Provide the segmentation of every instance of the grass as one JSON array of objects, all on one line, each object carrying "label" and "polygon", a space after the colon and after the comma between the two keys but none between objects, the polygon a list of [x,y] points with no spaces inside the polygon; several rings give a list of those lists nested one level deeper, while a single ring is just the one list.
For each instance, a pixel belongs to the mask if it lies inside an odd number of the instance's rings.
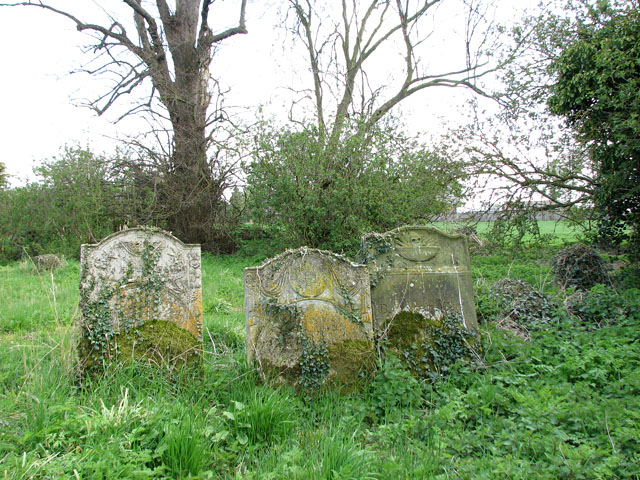
[{"label": "grass", "polygon": [[[71,260],[52,275],[38,275],[23,262],[0,267],[0,465],[0,479],[61,478],[369,479],[501,479],[605,479],[640,478],[640,305],[597,329],[560,312],[552,323],[531,330],[532,342],[525,342],[487,323],[482,325],[484,355],[481,364],[458,364],[447,378],[434,383],[412,379],[397,362],[389,361],[365,391],[344,395],[330,392],[308,397],[286,387],[263,382],[245,363],[242,268],[259,263],[257,258],[203,256],[203,287],[206,354],[203,376],[178,378],[138,363],[110,370],[103,376],[78,385],[74,369],[75,328],[79,266]],[[475,256],[472,260],[477,292],[482,295],[491,283],[506,276],[523,279],[559,298],[549,274],[551,249],[525,253]],[[637,302],[637,290],[627,290],[624,299]]]},{"label": "grass", "polygon": [[[538,221],[538,225],[540,236],[544,238],[547,245],[553,245],[557,246],[575,242],[576,238],[582,236],[584,232],[584,228],[566,221]],[[496,222],[477,222],[474,226],[480,236],[485,236],[489,234]],[[436,222],[433,224],[446,231],[452,231],[464,224],[452,222]],[[532,236],[528,234],[522,239],[526,242],[532,241]]]}]

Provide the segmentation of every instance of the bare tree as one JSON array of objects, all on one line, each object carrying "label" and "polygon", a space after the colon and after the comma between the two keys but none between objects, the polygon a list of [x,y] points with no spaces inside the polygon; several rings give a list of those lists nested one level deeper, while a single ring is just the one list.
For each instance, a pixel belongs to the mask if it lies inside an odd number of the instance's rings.
[{"label": "bare tree", "polygon": [[586,214],[593,215],[593,197],[598,189],[597,166],[590,157],[587,146],[578,140],[575,131],[558,118],[551,114],[547,106],[550,90],[556,81],[549,66],[556,61],[569,41],[578,35],[574,17],[581,14],[580,9],[562,0],[545,0],[532,11],[525,14],[505,38],[505,42],[519,43],[522,53],[499,74],[500,99],[498,108],[485,113],[476,113],[470,124],[449,135],[449,144],[454,145],[468,166],[471,177],[475,178],[476,204],[482,203],[485,210],[503,210],[507,218],[510,212],[528,211],[535,217],[536,211],[550,211],[569,218],[581,219]]},{"label": "bare tree", "polygon": [[103,75],[115,81],[110,88],[89,105],[100,115],[147,85],[145,97],[135,102],[121,117],[146,110],[170,123],[172,134],[167,168],[160,172],[164,206],[168,227],[185,241],[206,243],[211,237],[212,219],[224,205],[222,195],[229,179],[229,170],[220,167],[218,157],[208,158],[212,127],[222,117],[219,108],[211,109],[212,95],[210,68],[217,45],[234,35],[247,33],[245,22],[246,0],[238,0],[238,24],[215,33],[210,26],[211,8],[215,0],[178,0],[171,2],[164,0],[126,0],[101,2],[100,8],[118,6],[118,15],[104,11],[108,20],[95,22],[81,19],[73,12],[74,8],[63,9],[58,2],[34,1],[1,3],[0,6],[19,6],[43,9],[63,16],[74,22],[78,30],[89,34],[93,39],[91,47],[97,66],[84,70],[95,75]]},{"label": "bare tree", "polygon": [[[319,135],[330,144],[338,141],[349,121],[356,121],[358,134],[365,133],[397,105],[419,91],[433,87],[464,87],[482,95],[488,95],[479,84],[480,79],[498,70],[515,55],[517,48],[497,62],[490,58],[492,46],[486,29],[492,23],[488,17],[489,5],[482,1],[469,0],[456,3],[464,10],[462,49],[457,62],[450,62],[442,71],[429,71],[423,56],[437,57],[441,52],[425,50],[423,44],[436,31],[437,15],[445,14],[444,9],[458,0],[392,0],[332,1],[328,4],[315,0],[288,0],[291,8],[290,29],[305,46],[314,86],[307,91],[313,102]],[[396,84],[374,86],[368,66],[374,63],[389,69],[390,47],[401,55],[403,61],[397,67]]]}]

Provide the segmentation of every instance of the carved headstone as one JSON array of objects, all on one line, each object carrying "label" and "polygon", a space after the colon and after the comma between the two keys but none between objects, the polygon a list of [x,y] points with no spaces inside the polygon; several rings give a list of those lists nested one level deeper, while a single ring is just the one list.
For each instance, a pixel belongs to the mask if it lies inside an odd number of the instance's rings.
[{"label": "carved headstone", "polygon": [[340,385],[351,384],[357,380],[360,373],[373,367],[373,337],[368,269],[364,266],[352,263],[343,257],[332,253],[303,247],[297,250],[289,250],[259,266],[245,269],[245,306],[247,354],[249,360],[264,372],[277,375],[305,388],[318,388],[327,384]]},{"label": "carved headstone", "polygon": [[186,245],[169,233],[156,229],[140,227],[116,232],[95,245],[81,245],[81,301],[83,336],[79,350],[84,363],[89,366],[99,364],[103,360],[141,358],[173,364],[187,361],[198,357],[202,340],[202,302],[200,245]]},{"label": "carved headstone", "polygon": [[406,360],[410,357],[419,356],[419,360],[413,359],[408,363],[424,362],[415,369],[421,374],[433,368],[433,358],[423,352],[414,353],[402,349],[420,349],[420,344],[430,351],[434,328],[450,328],[443,323],[455,317],[465,331],[474,332],[477,328],[470,263],[466,236],[462,234],[448,234],[429,226],[406,226],[381,234],[369,234],[362,237],[363,263],[367,264],[371,273],[371,292],[374,328],[377,335],[386,340],[392,350]]}]

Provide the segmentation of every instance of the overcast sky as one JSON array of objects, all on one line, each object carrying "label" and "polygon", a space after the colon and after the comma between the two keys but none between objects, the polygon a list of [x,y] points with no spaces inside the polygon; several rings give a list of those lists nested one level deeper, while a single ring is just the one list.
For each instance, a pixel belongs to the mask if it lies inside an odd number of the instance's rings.
[{"label": "overcast sky", "polygon": [[[85,75],[68,73],[83,64],[82,45],[86,44],[86,37],[77,32],[72,22],[55,14],[31,7],[0,7],[0,63],[3,73],[0,77],[0,134],[2,149],[0,160],[5,163],[14,185],[31,174],[33,166],[42,160],[53,157],[65,144],[87,146],[97,152],[108,152],[114,149],[119,137],[131,135],[145,127],[140,121],[132,119],[113,125],[115,115],[108,113],[99,118],[89,109],[77,106],[83,98],[90,98],[102,90],[100,82]],[[282,32],[274,27],[277,22],[275,1],[255,0],[248,7],[248,35],[234,36],[223,46],[213,62],[214,75],[220,78],[223,84],[231,88],[225,104],[245,107],[249,115],[254,114],[258,105],[264,105],[267,114],[283,115],[291,98],[286,87],[297,85],[306,76],[304,58],[296,62],[293,54],[282,46]],[[462,104],[466,95],[454,95],[451,90],[428,89],[403,103],[403,115],[416,131],[439,133],[447,122],[454,122],[464,114]],[[84,19],[81,14],[95,8],[94,2],[86,0],[58,0]],[[230,26],[236,22],[236,0],[213,4],[213,9],[232,9],[230,15],[216,16]],[[441,39],[442,49],[435,53],[446,58],[448,39]],[[504,6],[517,10],[522,2],[503,2]],[[102,5],[122,3],[115,0],[103,0]],[[449,31],[455,32],[457,27],[452,19]],[[271,4],[270,9],[265,12],[264,4]]]}]

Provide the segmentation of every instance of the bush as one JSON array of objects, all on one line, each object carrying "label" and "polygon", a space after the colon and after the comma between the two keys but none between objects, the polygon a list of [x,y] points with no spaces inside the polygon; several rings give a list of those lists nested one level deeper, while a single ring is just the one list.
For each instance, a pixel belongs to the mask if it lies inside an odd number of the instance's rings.
[{"label": "bush", "polygon": [[372,231],[385,231],[403,224],[427,220],[449,209],[461,195],[462,189],[459,179],[463,174],[461,165],[438,152],[431,151],[397,131],[380,130],[364,136],[357,133],[357,127],[353,126],[348,135],[335,143],[323,138],[315,128],[309,127],[301,131],[276,131],[265,129],[256,136],[253,162],[246,167],[247,176],[246,203],[250,218],[256,225],[271,225],[270,232],[276,235],[281,247],[308,246],[346,252],[355,252],[359,246],[361,233]]},{"label": "bush", "polygon": [[588,290],[597,284],[601,284],[610,283],[609,278],[602,259],[596,251],[591,247],[581,244],[575,244],[564,249],[554,256],[552,263],[552,268],[555,282],[563,288],[574,287],[580,290]]},{"label": "bush", "polygon": [[153,200],[133,184],[131,179],[119,170],[120,156],[106,157],[78,147],[65,147],[59,155],[35,168],[39,180],[22,187],[0,191],[0,260],[16,260],[27,254],[33,257],[45,253],[55,252],[71,258],[78,257],[81,243],[95,243],[124,224],[134,226],[145,221],[149,217],[144,213]]}]

